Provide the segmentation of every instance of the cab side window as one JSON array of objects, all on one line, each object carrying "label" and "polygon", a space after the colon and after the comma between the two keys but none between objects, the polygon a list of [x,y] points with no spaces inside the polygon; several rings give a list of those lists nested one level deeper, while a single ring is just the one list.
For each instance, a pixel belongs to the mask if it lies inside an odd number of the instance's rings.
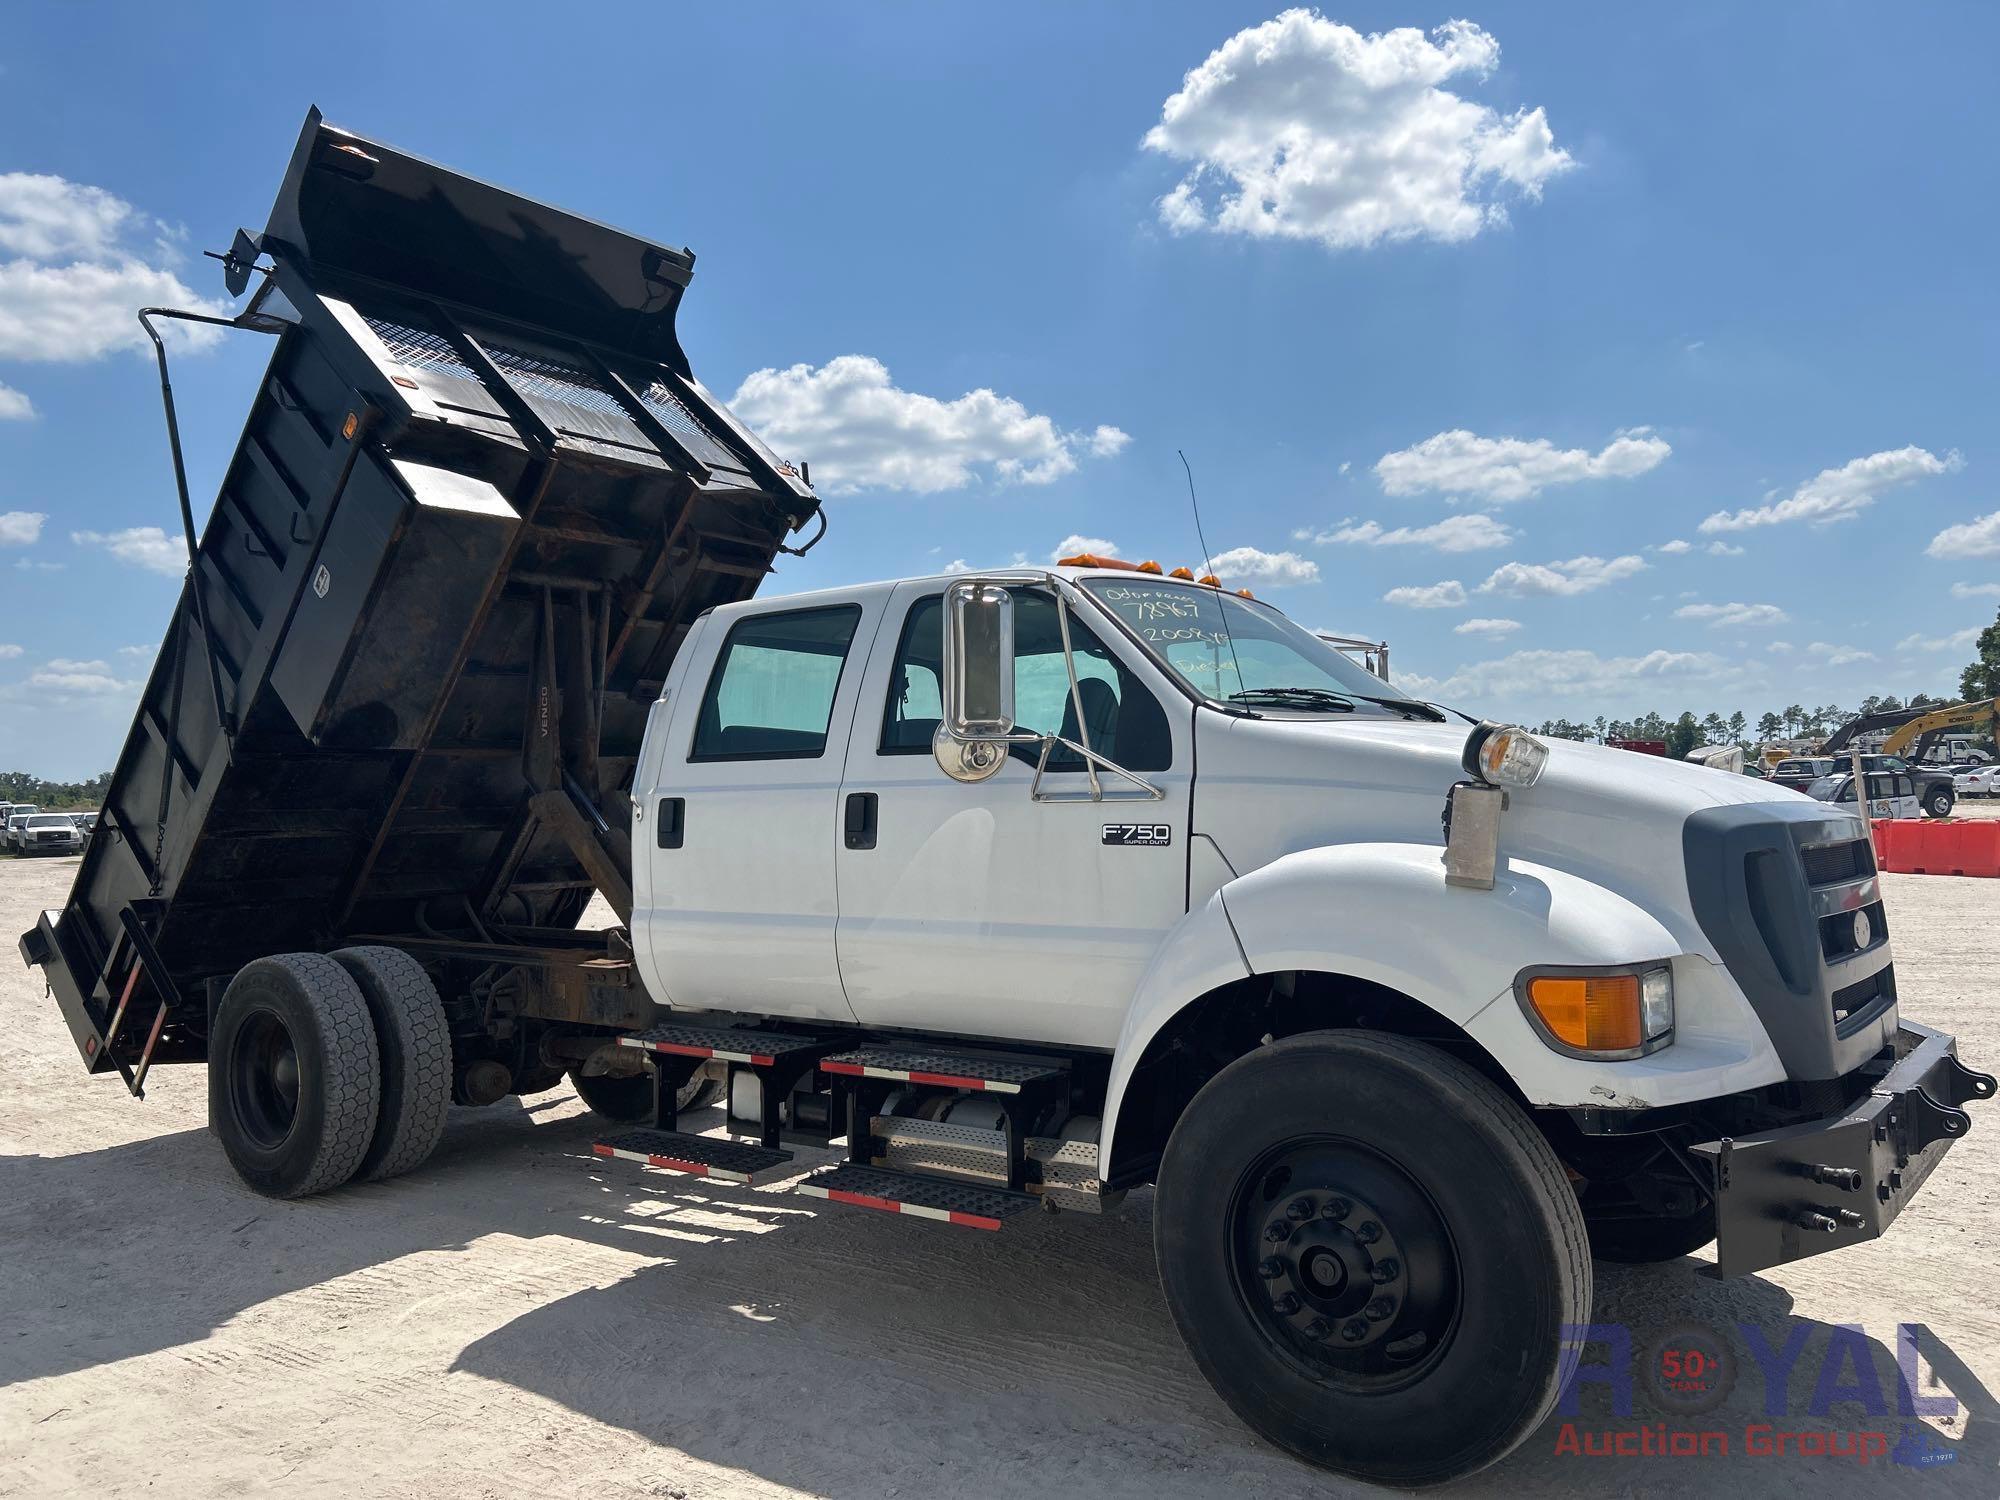
[{"label": "cab side window", "polygon": [[690,761],[813,758],[823,755],[840,678],[861,612],[856,605],[750,616],[733,624],[706,687],[689,756]]},{"label": "cab side window", "polygon": [[[1072,611],[1069,624],[1077,675],[1077,693],[1072,697],[1055,603],[1045,591],[1015,589],[1015,675],[1016,723],[1020,729],[1081,742],[1080,721],[1092,750],[1132,771],[1163,771],[1171,766],[1172,742],[1166,716],[1155,697]],[[908,612],[891,675],[879,746],[882,754],[928,754],[942,715],[938,684],[942,634],[942,596],[930,596],[915,603]],[[1083,757],[1059,747],[1050,753],[1048,771],[1082,772]],[[1032,764],[1040,751],[1034,746],[1014,746],[1010,753]]]}]

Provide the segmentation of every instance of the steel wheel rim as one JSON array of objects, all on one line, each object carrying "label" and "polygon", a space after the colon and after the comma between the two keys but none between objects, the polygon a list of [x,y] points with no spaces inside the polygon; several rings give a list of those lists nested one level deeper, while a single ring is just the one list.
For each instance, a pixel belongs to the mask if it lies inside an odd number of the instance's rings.
[{"label": "steel wheel rim", "polygon": [[274,1011],[259,1008],[246,1017],[239,1030],[233,1052],[231,1074],[233,1114],[242,1132],[254,1145],[267,1150],[281,1146],[297,1123],[300,1086],[300,1067],[296,1045],[285,1023]]},{"label": "steel wheel rim", "polygon": [[1361,1394],[1385,1394],[1421,1380],[1444,1355],[1458,1326],[1463,1287],[1461,1261],[1448,1227],[1431,1196],[1394,1159],[1356,1140],[1330,1135],[1294,1138],[1266,1150],[1242,1173],[1232,1194],[1228,1222],[1231,1277],[1250,1321],[1274,1351],[1312,1380]]}]

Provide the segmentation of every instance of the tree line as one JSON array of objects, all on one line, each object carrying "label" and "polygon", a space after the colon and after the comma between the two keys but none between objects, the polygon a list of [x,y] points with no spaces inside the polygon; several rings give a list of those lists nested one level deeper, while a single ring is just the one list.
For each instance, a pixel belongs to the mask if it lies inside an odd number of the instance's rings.
[{"label": "tree line", "polygon": [[51,810],[101,806],[111,778],[108,770],[86,781],[76,782],[51,781],[22,771],[0,772],[0,801],[29,804]]}]

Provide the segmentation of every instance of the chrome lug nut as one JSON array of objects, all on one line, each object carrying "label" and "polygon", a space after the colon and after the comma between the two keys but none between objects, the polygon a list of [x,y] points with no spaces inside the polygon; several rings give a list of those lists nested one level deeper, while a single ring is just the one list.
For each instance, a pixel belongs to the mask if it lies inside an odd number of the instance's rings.
[{"label": "chrome lug nut", "polygon": [[1283,1275],[1285,1270],[1285,1263],[1277,1257],[1268,1257],[1259,1263],[1258,1272],[1263,1279],[1269,1280],[1275,1279]]},{"label": "chrome lug nut", "polygon": [[1378,1222],[1371,1220],[1365,1220],[1355,1229],[1355,1235],[1358,1240],[1365,1244],[1379,1240],[1382,1234],[1382,1229]]},{"label": "chrome lug nut", "polygon": [[1349,1319],[1342,1327],[1340,1331],[1342,1340],[1349,1342],[1356,1342],[1365,1337],[1368,1331],[1367,1324],[1359,1319]]},{"label": "chrome lug nut", "polygon": [[1301,1305],[1297,1296],[1290,1292],[1285,1292],[1273,1300],[1273,1309],[1282,1316],[1288,1317],[1296,1313]]},{"label": "chrome lug nut", "polygon": [[1379,1322],[1387,1320],[1394,1312],[1396,1305],[1392,1298],[1378,1297],[1369,1303],[1365,1310],[1365,1315],[1369,1320]]},{"label": "chrome lug nut", "polygon": [[1281,1221],[1270,1223],[1265,1232],[1265,1238],[1274,1244],[1283,1242],[1289,1238],[1291,1231],[1289,1225]]},{"label": "chrome lug nut", "polygon": [[1316,1341],[1326,1339],[1332,1331],[1331,1326],[1324,1318],[1315,1318],[1303,1331],[1307,1337]]},{"label": "chrome lug nut", "polygon": [[1346,1218],[1352,1210],[1351,1202],[1343,1197],[1335,1196],[1322,1205],[1320,1211],[1322,1217],[1328,1220],[1338,1221]]},{"label": "chrome lug nut", "polygon": [[1296,1222],[1302,1222],[1313,1217],[1315,1209],[1313,1200],[1307,1197],[1301,1197],[1289,1204],[1286,1211],[1288,1218]]},{"label": "chrome lug nut", "polygon": [[1391,1256],[1375,1262],[1371,1268],[1371,1279],[1377,1284],[1385,1284],[1395,1279],[1400,1273],[1400,1263]]}]

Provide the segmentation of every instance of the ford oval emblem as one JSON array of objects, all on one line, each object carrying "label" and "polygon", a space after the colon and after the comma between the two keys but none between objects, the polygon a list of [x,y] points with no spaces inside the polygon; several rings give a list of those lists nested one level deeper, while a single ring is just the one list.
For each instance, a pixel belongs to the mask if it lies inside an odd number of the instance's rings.
[{"label": "ford oval emblem", "polygon": [[1853,940],[1856,951],[1864,950],[1871,945],[1874,936],[1871,921],[1865,909],[1859,909],[1854,912],[1852,927]]}]

